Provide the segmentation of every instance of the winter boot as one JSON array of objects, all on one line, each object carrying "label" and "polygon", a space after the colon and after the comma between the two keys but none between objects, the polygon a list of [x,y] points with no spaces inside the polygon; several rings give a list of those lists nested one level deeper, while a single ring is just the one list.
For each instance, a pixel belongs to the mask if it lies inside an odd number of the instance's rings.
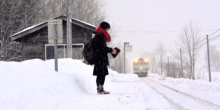
[{"label": "winter boot", "polygon": [[97,94],[102,94],[102,92],[101,88],[98,87],[97,90]]},{"label": "winter boot", "polygon": [[102,90],[103,94],[110,94],[110,92],[109,91],[105,91],[103,88],[103,92]]},{"label": "winter boot", "polygon": [[98,93],[101,94],[110,94],[110,92],[109,91],[105,91],[103,87],[101,88],[100,89]]}]

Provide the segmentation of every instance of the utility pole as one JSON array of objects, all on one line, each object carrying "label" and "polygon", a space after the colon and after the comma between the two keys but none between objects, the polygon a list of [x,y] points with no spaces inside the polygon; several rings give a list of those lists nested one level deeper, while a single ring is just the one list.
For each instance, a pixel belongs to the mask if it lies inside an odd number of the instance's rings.
[{"label": "utility pole", "polygon": [[124,42],[124,73],[126,73],[126,46],[129,45],[129,42]]},{"label": "utility pole", "polygon": [[211,82],[211,75],[210,62],[210,58],[209,45],[209,36],[207,34],[207,54],[208,66],[209,78],[209,82]]},{"label": "utility pole", "polygon": [[[52,25],[52,30],[55,30],[51,32],[53,32],[52,36],[53,34],[54,36],[53,35],[54,41],[54,59],[55,63],[54,61],[55,65],[55,71],[58,71],[58,59],[57,55],[58,57],[57,52],[57,44],[58,40],[57,27],[57,20],[53,20],[52,23],[53,27]],[[55,15],[55,4],[54,1],[52,7],[53,5],[53,18]]]},{"label": "utility pole", "polygon": [[169,67],[170,63],[169,65],[169,55],[168,58],[168,63],[167,72],[167,76],[170,76]]},{"label": "utility pole", "polygon": [[62,34],[63,36],[62,25],[62,20],[60,19],[56,19],[54,20],[49,20],[48,23],[48,43],[50,44],[54,44],[54,53],[55,67],[55,71],[58,71],[58,54],[57,47],[58,43],[62,43],[63,41],[62,37],[63,38]]},{"label": "utility pole", "polygon": [[67,23],[67,25],[66,23],[67,27],[67,32],[66,36],[67,42],[67,58],[72,58],[72,17],[70,12],[71,0],[67,0],[66,2],[67,10],[66,11],[67,15],[67,19],[66,17],[67,21],[66,19]]},{"label": "utility pole", "polygon": [[126,53],[125,47],[126,49],[126,42],[124,42],[124,73],[126,73],[126,54],[125,51]]},{"label": "utility pole", "polygon": [[179,77],[181,77],[182,79],[183,75],[183,68],[182,55],[182,51],[180,47],[180,59],[181,69]]},{"label": "utility pole", "polygon": [[54,27],[55,32],[54,36],[55,35],[54,41],[55,45],[54,48],[54,52],[55,66],[55,71],[58,71],[58,61],[57,48],[58,37],[57,34],[58,36],[57,31],[57,25],[55,22]]},{"label": "utility pole", "polygon": [[161,63],[160,67],[161,65],[161,77],[163,75],[163,71],[162,67],[163,69],[162,58],[162,51],[160,54],[160,59]]}]

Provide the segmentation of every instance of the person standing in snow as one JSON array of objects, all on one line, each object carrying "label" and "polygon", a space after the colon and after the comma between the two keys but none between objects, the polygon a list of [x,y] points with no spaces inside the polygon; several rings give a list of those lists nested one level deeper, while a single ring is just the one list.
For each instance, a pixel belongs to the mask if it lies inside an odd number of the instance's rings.
[{"label": "person standing in snow", "polygon": [[108,71],[108,67],[107,67],[109,64],[108,56],[107,54],[109,53],[116,54],[116,50],[112,48],[108,47],[107,46],[107,42],[109,42],[111,41],[111,37],[108,33],[107,31],[110,29],[110,24],[106,22],[101,22],[99,27],[96,29],[96,33],[93,39],[93,48],[96,54],[94,67],[93,74],[93,75],[97,76],[96,80],[97,88],[97,93],[100,94],[109,94],[110,92],[104,90],[105,77],[109,74]]}]

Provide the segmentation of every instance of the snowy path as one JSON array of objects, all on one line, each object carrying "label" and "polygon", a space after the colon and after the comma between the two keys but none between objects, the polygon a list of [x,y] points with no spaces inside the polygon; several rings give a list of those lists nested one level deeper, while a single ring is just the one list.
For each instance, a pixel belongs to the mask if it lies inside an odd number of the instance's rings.
[{"label": "snowy path", "polygon": [[169,103],[175,107],[175,109],[180,110],[219,110],[220,106],[212,103],[208,101],[204,100],[201,99],[188,94],[182,92],[167,86],[159,83],[155,81],[150,80],[146,78],[144,79],[143,79],[149,87],[150,87],[154,90],[159,94],[165,98]]}]

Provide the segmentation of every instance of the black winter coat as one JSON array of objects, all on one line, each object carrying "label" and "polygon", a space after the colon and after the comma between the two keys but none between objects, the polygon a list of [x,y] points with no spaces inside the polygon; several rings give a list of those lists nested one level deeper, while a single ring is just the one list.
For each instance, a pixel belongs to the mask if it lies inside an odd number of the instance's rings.
[{"label": "black winter coat", "polygon": [[103,33],[96,33],[96,34],[93,39],[93,48],[96,54],[95,61],[94,69],[93,71],[93,75],[108,75],[108,70],[107,66],[109,65],[108,54],[109,53],[113,52],[112,51],[112,48],[107,47],[106,41],[105,37]]}]

